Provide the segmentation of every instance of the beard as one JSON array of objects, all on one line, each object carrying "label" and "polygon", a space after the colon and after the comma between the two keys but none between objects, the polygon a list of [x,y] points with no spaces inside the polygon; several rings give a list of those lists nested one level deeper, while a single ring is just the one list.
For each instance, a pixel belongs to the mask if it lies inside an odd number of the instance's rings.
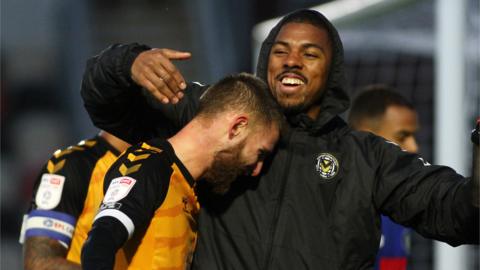
[{"label": "beard", "polygon": [[277,89],[271,88],[272,94],[282,110],[283,114],[287,116],[294,116],[303,113],[307,113],[312,107],[319,106],[324,96],[325,91],[322,89],[317,91],[311,96],[306,92],[302,92],[290,94],[283,93]]},{"label": "beard", "polygon": [[212,191],[217,194],[223,194],[227,193],[231,186],[238,176],[247,174],[252,172],[254,168],[253,166],[249,166],[244,163],[241,158],[241,151],[245,145],[245,141],[235,146],[215,153],[213,163],[206,171],[202,177],[210,186]]}]

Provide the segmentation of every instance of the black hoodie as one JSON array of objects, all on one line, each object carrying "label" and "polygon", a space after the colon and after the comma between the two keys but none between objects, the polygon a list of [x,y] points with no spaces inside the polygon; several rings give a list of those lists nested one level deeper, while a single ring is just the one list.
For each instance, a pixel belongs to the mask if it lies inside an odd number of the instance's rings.
[{"label": "black hoodie", "polygon": [[[398,146],[372,134],[352,131],[338,115],[348,108],[348,98],[343,89],[343,49],[336,30],[325,17],[315,11],[301,10],[287,15],[271,32],[262,47],[256,74],[266,80],[268,56],[272,42],[285,21],[300,16],[312,16],[327,25],[334,51],[328,82],[320,101],[321,111],[317,119],[313,120],[302,114],[291,117],[290,132],[278,145],[271,159],[267,161],[260,179],[243,178],[236,181],[227,195],[216,197],[206,191],[199,193],[203,208],[199,217],[199,237],[192,269],[372,269],[380,239],[380,214],[387,215],[400,224],[411,227],[424,236],[444,241],[452,245],[478,242],[478,209],[469,204],[472,182],[446,167],[430,165],[419,156],[402,151]],[[82,86],[82,94],[87,109],[96,125],[132,143],[150,136],[164,136],[167,122],[172,132],[183,125],[194,114],[199,94],[204,88],[190,83],[185,97],[178,106],[149,106],[130,78],[128,71],[133,60],[139,52],[149,48],[134,44],[125,46],[115,45],[89,61]],[[150,114],[166,117],[172,122],[155,121]]]}]

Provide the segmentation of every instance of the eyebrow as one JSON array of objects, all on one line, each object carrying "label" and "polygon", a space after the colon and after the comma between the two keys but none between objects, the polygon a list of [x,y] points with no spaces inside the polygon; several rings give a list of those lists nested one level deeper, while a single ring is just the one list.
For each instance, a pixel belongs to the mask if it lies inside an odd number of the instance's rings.
[{"label": "eyebrow", "polygon": [[[324,48],[314,43],[304,43],[306,44],[302,44],[302,48],[306,49],[309,48],[313,47],[318,49],[322,51],[323,52],[325,52]],[[289,43],[288,43],[284,41],[275,41],[272,46],[278,45],[282,45],[288,47],[290,47]]]}]

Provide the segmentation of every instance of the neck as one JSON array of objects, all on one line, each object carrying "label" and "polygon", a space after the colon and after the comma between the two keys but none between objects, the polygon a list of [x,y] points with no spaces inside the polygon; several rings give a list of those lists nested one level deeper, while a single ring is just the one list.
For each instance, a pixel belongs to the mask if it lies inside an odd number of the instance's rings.
[{"label": "neck", "polygon": [[198,121],[193,120],[189,124],[172,137],[168,139],[174,150],[176,155],[196,181],[203,174],[213,161],[214,151],[215,151],[213,142],[216,141],[209,135],[211,131],[203,127]]},{"label": "neck", "polygon": [[309,109],[308,110],[306,114],[311,118],[311,119],[316,120],[320,112],[320,107],[319,105],[317,106],[313,106]]},{"label": "neck", "polygon": [[101,137],[114,148],[121,153],[129,147],[131,145],[124,141],[105,131],[100,131],[99,136]]}]

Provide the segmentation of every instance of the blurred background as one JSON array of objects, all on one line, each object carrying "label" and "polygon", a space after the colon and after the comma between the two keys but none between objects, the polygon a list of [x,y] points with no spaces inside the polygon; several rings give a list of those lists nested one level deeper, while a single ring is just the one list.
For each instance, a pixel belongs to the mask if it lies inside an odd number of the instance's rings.
[{"label": "blurred background", "polygon": [[[264,21],[280,16],[301,7],[330,8],[325,13],[337,26],[345,48],[345,59],[349,93],[353,96],[358,89],[372,83],[388,84],[412,101],[418,112],[421,129],[417,137],[422,155],[428,160],[437,163],[442,160],[435,157],[437,115],[449,108],[435,106],[443,76],[437,65],[443,56],[460,59],[460,67],[451,65],[451,73],[460,70],[460,88],[447,89],[462,98],[461,107],[447,113],[461,119],[460,137],[448,137],[452,142],[459,141],[466,146],[461,153],[465,167],[458,170],[466,175],[470,165],[469,131],[479,113],[480,93],[480,11],[478,0],[447,0],[451,3],[460,3],[461,35],[455,30],[445,39],[461,39],[461,50],[440,50],[439,24],[456,20],[438,7],[443,0],[378,0],[374,1],[246,0],[241,1],[211,0],[121,0],[85,1],[63,0],[1,0],[0,114],[1,130],[1,236],[0,269],[22,269],[21,247],[18,241],[22,215],[27,209],[34,181],[42,165],[56,149],[62,148],[94,135],[97,131],[90,122],[79,94],[80,84],[86,60],[111,44],[135,42],[192,52],[192,59],[177,63],[186,80],[210,83],[228,74],[241,71],[253,72],[259,40],[266,34]],[[408,269],[435,269],[435,244],[415,234],[411,241],[411,255]],[[478,247],[469,247],[464,250],[460,269],[479,269]],[[341,5],[350,2],[356,5]]]}]

